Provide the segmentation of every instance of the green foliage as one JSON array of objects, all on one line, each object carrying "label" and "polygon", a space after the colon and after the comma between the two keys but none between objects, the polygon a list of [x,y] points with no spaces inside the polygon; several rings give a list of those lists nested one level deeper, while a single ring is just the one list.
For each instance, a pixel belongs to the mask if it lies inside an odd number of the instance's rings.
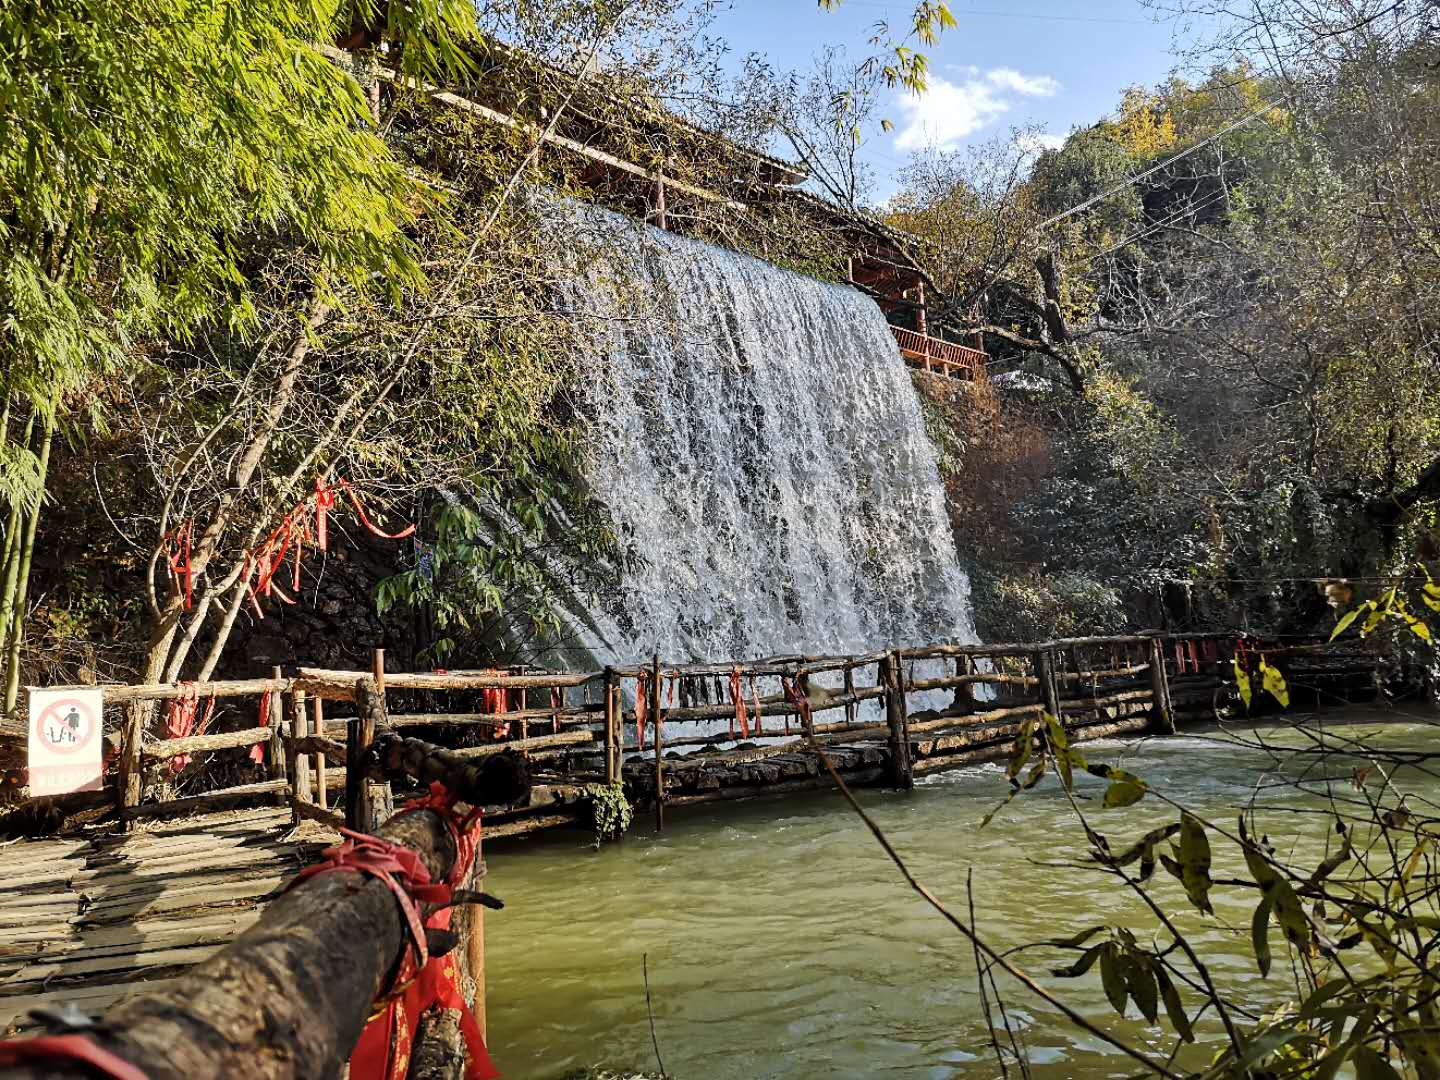
[{"label": "green foliage", "polygon": [[633,817],[633,810],[624,793],[623,784],[617,783],[612,785],[596,784],[586,785],[583,790],[590,803],[595,832],[595,845],[597,849],[603,842],[619,840],[629,830]]}]

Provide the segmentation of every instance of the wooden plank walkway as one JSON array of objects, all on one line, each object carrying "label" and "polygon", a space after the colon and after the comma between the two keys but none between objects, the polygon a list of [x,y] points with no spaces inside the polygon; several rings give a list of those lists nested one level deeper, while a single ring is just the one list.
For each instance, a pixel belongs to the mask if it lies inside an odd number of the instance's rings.
[{"label": "wooden plank walkway", "polygon": [[124,998],[156,987],[217,950],[257,919],[268,897],[337,836],[312,822],[294,830],[289,809],[268,808],[207,814],[122,835],[100,833],[80,838],[14,842],[0,846],[4,890],[0,897],[0,1034],[33,1027],[30,1009],[68,1004],[95,1015]]}]

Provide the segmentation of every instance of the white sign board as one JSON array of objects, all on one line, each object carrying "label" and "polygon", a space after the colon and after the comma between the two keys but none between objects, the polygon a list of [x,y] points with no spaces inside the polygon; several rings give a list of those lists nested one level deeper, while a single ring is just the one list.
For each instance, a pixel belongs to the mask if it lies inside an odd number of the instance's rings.
[{"label": "white sign board", "polygon": [[101,789],[103,782],[102,691],[98,688],[59,690],[29,689],[29,784],[31,797]]}]

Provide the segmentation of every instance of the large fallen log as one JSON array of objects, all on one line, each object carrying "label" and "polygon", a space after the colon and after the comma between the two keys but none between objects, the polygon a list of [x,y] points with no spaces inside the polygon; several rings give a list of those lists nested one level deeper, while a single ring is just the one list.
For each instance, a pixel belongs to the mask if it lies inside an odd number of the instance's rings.
[{"label": "large fallen log", "polygon": [[[149,1080],[188,1080],[205,1077],[244,1077],[256,1080],[308,1080],[337,1077],[407,945],[401,908],[385,883],[370,875],[327,873],[308,878],[274,900],[259,921],[228,946],[159,991],[130,999],[106,1014],[99,1029],[85,1034],[94,1043],[142,1071]],[[445,878],[456,856],[448,830],[436,813],[421,811],[396,815],[379,834],[418,853],[434,880]],[[0,1077],[55,1080],[93,1076],[85,1067],[37,1063],[0,1069]]]}]

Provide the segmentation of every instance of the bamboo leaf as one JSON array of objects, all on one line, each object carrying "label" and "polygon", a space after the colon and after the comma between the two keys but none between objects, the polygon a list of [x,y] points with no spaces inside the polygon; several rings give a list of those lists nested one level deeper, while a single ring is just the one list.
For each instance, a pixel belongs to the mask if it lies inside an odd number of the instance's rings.
[{"label": "bamboo leaf", "polygon": [[1157,1023],[1159,1001],[1158,986],[1155,974],[1147,959],[1136,957],[1131,964],[1127,979],[1127,987],[1130,996],[1145,1019],[1152,1024]]},{"label": "bamboo leaf", "polygon": [[1107,942],[1088,948],[1073,964],[1060,968],[1052,969],[1051,974],[1058,978],[1068,978],[1081,976],[1087,972],[1104,952],[1112,946]]},{"label": "bamboo leaf", "polygon": [[1101,956],[1101,970],[1102,984],[1108,1000],[1117,1013],[1123,1017],[1128,995],[1124,975],[1121,969],[1121,954],[1115,945],[1108,943],[1104,946]]},{"label": "bamboo leaf", "polygon": [[1266,895],[1260,901],[1252,917],[1251,931],[1253,948],[1262,978],[1268,977],[1272,959],[1268,939],[1268,927],[1271,910],[1271,899]]},{"label": "bamboo leaf", "polygon": [[1183,1042],[1195,1042],[1192,1026],[1183,1006],[1183,1002],[1163,966],[1157,966],[1154,972],[1167,1016],[1172,1026]]},{"label": "bamboo leaf", "polygon": [[1182,814],[1178,855],[1182,871],[1181,880],[1190,901],[1197,910],[1203,913],[1213,913],[1208,896],[1212,883],[1210,874],[1211,864],[1211,850],[1203,825],[1189,813]]},{"label": "bamboo leaf", "polygon": [[1339,620],[1331,635],[1329,640],[1333,641],[1341,635],[1356,619],[1362,612],[1374,606],[1374,602],[1370,601],[1350,611]]}]

